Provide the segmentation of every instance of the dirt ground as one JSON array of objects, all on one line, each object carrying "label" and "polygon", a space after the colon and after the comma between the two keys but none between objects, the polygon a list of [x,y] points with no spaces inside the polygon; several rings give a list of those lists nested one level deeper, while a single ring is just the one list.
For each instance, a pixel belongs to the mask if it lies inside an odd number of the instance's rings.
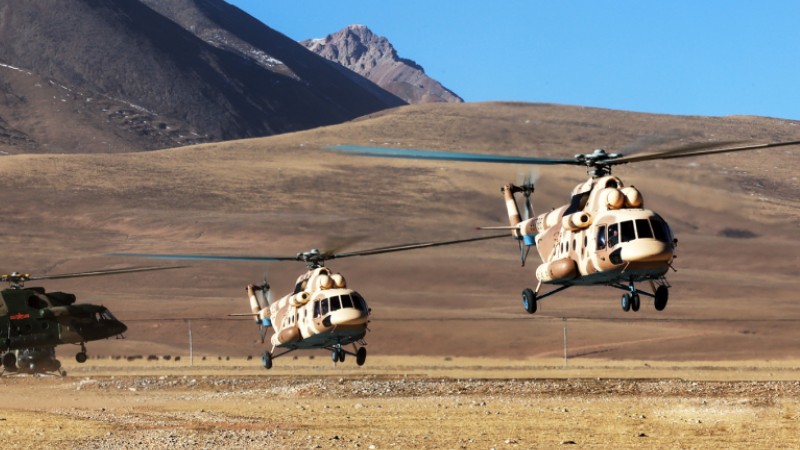
[{"label": "dirt ground", "polygon": [[[124,338],[87,343],[91,360],[80,367],[73,361],[77,346],[58,346],[68,377],[10,375],[0,378],[0,440],[6,448],[184,448],[550,448],[570,445],[605,448],[797,448],[800,383],[799,341],[800,211],[799,149],[777,149],[621,166],[614,173],[643,192],[646,205],[664,217],[679,240],[668,308],[658,313],[648,301],[638,313],[621,311],[619,291],[608,287],[577,287],[541,301],[536,315],[523,312],[519,292],[535,285],[536,255],[521,269],[516,244],[512,239],[329,262],[372,307],[367,365],[359,369],[350,361],[334,369],[325,353],[280,359],[269,373],[256,361],[263,350],[254,323],[227,316],[250,311],[242,288],[267,276],[276,294],[290,292],[303,265],[197,262],[182,270],[81,279],[47,280],[47,290],[76,293],[80,302],[104,304],[129,326]],[[797,122],[745,117],[709,118],[647,115],[551,105],[492,103],[406,107],[340,125],[267,138],[132,154],[5,156],[0,163],[0,191],[5,193],[1,224],[4,270],[42,275],[147,264],[153,261],[109,256],[113,252],[193,253],[231,255],[285,255],[359,239],[346,250],[476,236],[474,227],[508,223],[499,187],[531,167],[371,159],[331,154],[323,146],[353,144],[562,157],[603,147],[613,151],[652,134],[671,139],[664,146],[710,141],[763,142],[798,139]],[[537,213],[561,206],[585,176],[583,168],[542,167],[533,200]],[[187,365],[190,330],[196,366]],[[566,369],[563,361],[565,334],[568,341]]]},{"label": "dirt ground", "polygon": [[276,361],[276,367],[267,373],[255,360],[201,361],[137,361],[91,360],[82,366],[67,363],[68,376],[3,375],[0,385],[0,439],[11,448],[32,449],[59,447],[85,449],[150,448],[430,448],[500,449],[547,448],[574,445],[580,448],[796,448],[800,443],[800,361],[730,363],[578,360],[567,361],[552,359],[515,361],[479,358],[440,358],[376,357],[359,369],[351,360],[334,367],[328,359],[303,357]]}]

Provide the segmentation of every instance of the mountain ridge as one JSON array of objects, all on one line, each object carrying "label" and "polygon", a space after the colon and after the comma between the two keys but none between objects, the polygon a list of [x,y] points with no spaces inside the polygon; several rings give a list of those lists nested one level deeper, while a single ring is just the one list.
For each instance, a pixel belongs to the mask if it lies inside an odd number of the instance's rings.
[{"label": "mountain ridge", "polygon": [[400,57],[394,47],[386,37],[376,35],[367,25],[355,24],[322,38],[304,40],[300,43],[313,52],[331,61],[338,63],[363,76],[409,103],[448,102],[461,103],[463,99],[426,74],[422,66],[410,59]]}]

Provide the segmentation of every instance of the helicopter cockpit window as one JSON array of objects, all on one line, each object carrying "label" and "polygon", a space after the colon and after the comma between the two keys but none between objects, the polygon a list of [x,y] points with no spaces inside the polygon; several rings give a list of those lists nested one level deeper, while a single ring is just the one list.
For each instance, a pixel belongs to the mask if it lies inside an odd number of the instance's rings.
[{"label": "helicopter cockpit window", "polygon": [[601,225],[598,229],[597,240],[597,250],[601,250],[606,248],[606,227],[605,225]]},{"label": "helicopter cockpit window", "polygon": [[635,231],[634,226],[634,222],[631,220],[620,222],[621,242],[628,242],[632,240],[636,239]]},{"label": "helicopter cockpit window", "polygon": [[324,316],[325,315],[329,312],[329,302],[327,298],[320,300],[320,314]]},{"label": "helicopter cockpit window", "polygon": [[351,298],[350,295],[345,294],[341,296],[342,307],[345,308],[353,308],[353,303]]},{"label": "helicopter cockpit window", "polygon": [[608,226],[608,247],[610,248],[616,246],[619,242],[619,229],[618,231],[619,224],[615,223]]},{"label": "helicopter cockpit window", "polygon": [[314,305],[314,308],[313,317],[316,318],[320,316],[320,305],[321,301],[316,301]]},{"label": "helicopter cockpit window", "polygon": [[330,307],[331,312],[341,309],[341,303],[340,298],[339,296],[335,296],[330,298],[331,308]]},{"label": "helicopter cockpit window", "polygon": [[648,238],[653,238],[653,233],[650,227],[650,222],[646,219],[636,219],[635,222],[637,233],[639,239]]},{"label": "helicopter cockpit window", "polygon": [[662,242],[669,242],[669,232],[666,224],[662,221],[656,218],[652,218],[651,221],[655,239],[656,239]]},{"label": "helicopter cockpit window", "polygon": [[361,311],[366,311],[366,304],[364,300],[360,295],[360,294],[354,292],[352,295],[353,301],[356,309],[360,310]]}]

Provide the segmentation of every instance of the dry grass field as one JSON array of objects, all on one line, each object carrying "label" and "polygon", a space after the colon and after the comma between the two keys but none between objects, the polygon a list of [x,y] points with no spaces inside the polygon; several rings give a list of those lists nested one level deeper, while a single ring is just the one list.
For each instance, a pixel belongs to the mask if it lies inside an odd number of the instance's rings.
[{"label": "dry grass field", "polygon": [[[648,301],[637,314],[620,310],[618,291],[607,287],[575,288],[541,302],[539,312],[528,316],[520,305],[520,290],[533,286],[537,259],[520,269],[514,241],[497,241],[329,262],[372,307],[367,366],[357,370],[350,361],[334,369],[324,353],[279,359],[271,373],[259,368],[258,357],[264,349],[251,322],[226,316],[248,310],[243,287],[268,275],[276,294],[290,290],[302,265],[199,262],[184,270],[46,282],[47,289],[77,293],[79,301],[105,304],[130,327],[125,339],[89,343],[89,355],[101,357],[78,367],[72,358],[78,347],[61,347],[57,350],[69,373],[67,378],[16,376],[0,377],[0,439],[22,449],[58,445],[79,448],[197,447],[266,448],[550,448],[575,442],[580,447],[797,447],[800,255],[800,149],[788,148],[623,166],[614,173],[643,192],[645,205],[664,216],[680,241],[668,308],[658,313]],[[800,139],[797,122],[751,117],[718,118],[661,116],[551,105],[489,103],[403,107],[337,126],[265,138],[143,153],[5,156],[1,158],[3,270],[47,274],[152,263],[108,256],[110,252],[144,252],[284,255],[358,239],[348,250],[475,235],[474,226],[504,224],[506,213],[498,187],[529,168],[358,158],[321,151],[324,145],[355,144],[561,157],[602,147],[613,150],[653,135],[665,141],[660,147],[703,141],[765,142]],[[533,206],[540,212],[566,203],[571,189],[585,178],[582,168],[540,168]],[[156,355],[160,365],[107,358]],[[190,326],[197,367],[185,367]],[[184,355],[179,362],[162,363],[165,355]],[[566,327],[568,367],[562,368]]]},{"label": "dry grass field", "polygon": [[69,377],[7,375],[0,385],[0,439],[14,448],[300,448],[453,448],[480,449],[551,448],[575,444],[578,448],[796,448],[799,444],[800,389],[798,361],[771,362],[745,361],[734,364],[695,362],[672,363],[593,360],[577,362],[544,359],[512,361],[486,358],[378,357],[360,369],[347,362],[336,367],[322,358],[281,361],[270,373],[258,368],[257,362],[235,358],[229,361],[197,361],[190,367],[186,358],[179,361],[92,361],[84,365],[68,364]]}]

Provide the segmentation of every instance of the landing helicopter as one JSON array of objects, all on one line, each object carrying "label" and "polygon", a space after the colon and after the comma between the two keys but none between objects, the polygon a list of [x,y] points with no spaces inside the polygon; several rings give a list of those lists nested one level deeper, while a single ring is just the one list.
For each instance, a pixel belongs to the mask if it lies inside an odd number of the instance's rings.
[{"label": "landing helicopter", "polygon": [[[537,285],[535,289],[525,288],[522,292],[522,305],[529,314],[536,313],[538,301],[571,287],[582,285],[600,285],[613,287],[625,291],[621,298],[621,309],[639,311],[641,304],[640,296],[652,297],[655,310],[663,311],[668,303],[670,285],[664,276],[672,266],[678,241],[665,220],[654,211],[645,209],[642,193],[633,186],[625,186],[621,179],[611,174],[614,165],[797,145],[800,141],[789,141],[729,147],[732,143],[701,143],[661,151],[624,155],[599,149],[587,154],[576,154],[573,159],[525,157],[344,145],[327,147],[328,150],[363,156],[416,159],[538,165],[566,165],[585,166],[590,178],[573,189],[569,203],[537,216],[533,212],[531,197],[534,191],[533,181],[529,179],[519,185],[507,184],[501,188],[508,214],[509,226],[479,227],[484,230],[509,230],[519,245],[519,257],[524,267],[531,246],[535,246],[542,261],[536,271]],[[516,194],[524,196],[524,219],[520,214]],[[651,292],[638,289],[637,283],[649,283]],[[545,284],[558,286],[544,293],[540,293]]]},{"label": "landing helicopter", "polygon": [[14,272],[0,276],[0,282],[9,283],[9,287],[0,291],[0,348],[3,370],[9,372],[23,371],[28,373],[49,372],[58,372],[65,375],[60,362],[55,357],[55,347],[64,344],[79,344],[82,350],[76,354],[76,361],[83,364],[87,359],[85,342],[120,336],[127,330],[126,325],[117,319],[106,306],[91,304],[77,304],[75,294],[60,292],[47,292],[41,287],[24,287],[25,282],[50,279],[60,279],[172,269],[180,266],[152,266],[148,267],[134,267],[74,273],[39,276]]},{"label": "landing helicopter", "polygon": [[[324,349],[330,351],[333,362],[344,362],[347,354],[355,357],[357,366],[365,364],[367,354],[365,338],[371,310],[363,296],[348,286],[344,277],[325,266],[325,261],[349,257],[373,255],[507,237],[506,233],[465,239],[399,245],[349,252],[323,251],[316,249],[298,253],[294,256],[240,256],[172,254],[116,253],[111,255],[173,260],[262,261],[300,261],[306,264],[307,270],[297,278],[293,291],[277,300],[272,300],[270,286],[265,278],[262,284],[250,284],[245,288],[252,313],[231,315],[238,316],[253,316],[258,327],[262,344],[270,327],[274,331],[270,339],[272,350],[265,350],[262,355],[262,364],[265,369],[271,369],[274,359],[294,351],[304,349]],[[353,344],[352,352],[343,347]],[[282,349],[281,353],[275,353],[277,349]]]}]

